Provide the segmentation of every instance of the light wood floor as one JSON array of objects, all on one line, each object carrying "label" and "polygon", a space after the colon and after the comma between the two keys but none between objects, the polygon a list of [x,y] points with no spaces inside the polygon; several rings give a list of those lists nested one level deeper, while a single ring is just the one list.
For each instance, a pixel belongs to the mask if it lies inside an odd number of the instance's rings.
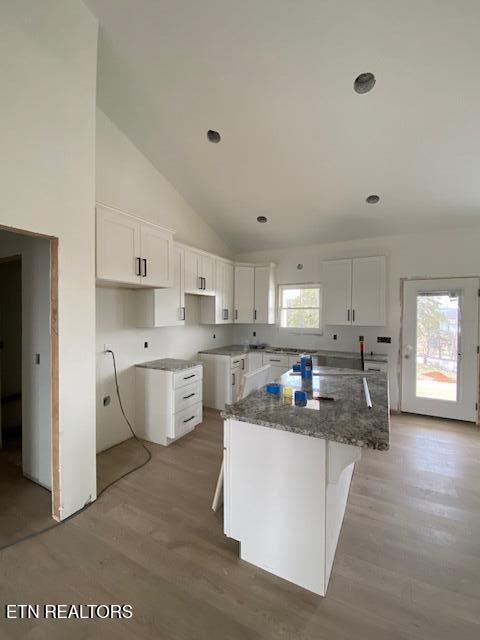
[{"label": "light wood floor", "polygon": [[[0,557],[0,598],[2,602],[130,603],[135,608],[133,621],[7,621],[0,610],[0,638],[29,640],[86,639],[234,640],[286,639],[293,640],[478,640],[480,636],[480,432],[472,426],[413,416],[392,418],[392,446],[389,452],[366,451],[355,472],[328,595],[324,600],[239,560],[237,544],[222,534],[221,515],[209,511],[221,454],[221,422],[215,414],[209,414],[200,429],[167,449],[151,445],[154,459],[148,466],[122,481],[77,518],[43,536],[7,550]],[[138,444],[131,440],[99,457],[103,483],[129,463]]]}]

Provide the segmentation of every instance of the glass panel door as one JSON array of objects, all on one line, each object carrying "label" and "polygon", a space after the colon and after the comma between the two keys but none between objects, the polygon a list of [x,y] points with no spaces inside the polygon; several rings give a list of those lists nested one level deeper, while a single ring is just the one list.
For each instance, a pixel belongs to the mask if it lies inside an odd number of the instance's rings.
[{"label": "glass panel door", "polygon": [[417,397],[457,402],[458,392],[457,377],[458,373],[460,310],[460,291],[453,292],[421,292],[417,294],[417,315],[416,374],[416,393]]}]

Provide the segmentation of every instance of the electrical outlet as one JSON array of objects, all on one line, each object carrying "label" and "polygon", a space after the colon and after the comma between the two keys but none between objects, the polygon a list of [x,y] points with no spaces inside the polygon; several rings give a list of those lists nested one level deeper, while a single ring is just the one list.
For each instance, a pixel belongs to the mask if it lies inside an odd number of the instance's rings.
[{"label": "electrical outlet", "polygon": [[149,344],[148,341],[145,341],[144,344],[144,348],[147,349],[149,348]]},{"label": "electrical outlet", "polygon": [[213,334],[213,339],[216,339],[216,334]]},{"label": "electrical outlet", "polygon": [[103,406],[106,407],[110,405],[111,401],[111,396],[109,395],[107,395],[103,397]]},{"label": "electrical outlet", "polygon": [[337,339],[337,335],[335,332],[332,337],[332,338],[335,342]]},{"label": "electrical outlet", "polygon": [[256,337],[256,331],[253,331],[253,337]]},{"label": "electrical outlet", "polygon": [[103,350],[104,353],[108,353],[107,352],[112,350],[112,347],[110,343],[104,343]]},{"label": "electrical outlet", "polygon": [[391,337],[385,336],[378,336],[377,339],[377,343],[385,343],[390,344],[391,342]]}]

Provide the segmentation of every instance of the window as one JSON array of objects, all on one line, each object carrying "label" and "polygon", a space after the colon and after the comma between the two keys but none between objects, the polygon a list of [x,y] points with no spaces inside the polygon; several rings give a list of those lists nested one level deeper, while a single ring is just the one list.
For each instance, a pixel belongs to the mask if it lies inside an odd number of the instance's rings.
[{"label": "window", "polygon": [[321,333],[321,286],[312,284],[303,284],[301,285],[280,285],[279,290],[279,323],[281,328],[297,333]]}]

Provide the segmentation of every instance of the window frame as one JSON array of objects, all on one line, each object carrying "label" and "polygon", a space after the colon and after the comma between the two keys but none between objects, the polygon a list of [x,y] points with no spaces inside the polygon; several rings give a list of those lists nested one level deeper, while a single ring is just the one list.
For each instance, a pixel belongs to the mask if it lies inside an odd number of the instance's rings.
[{"label": "window frame", "polygon": [[[323,324],[323,296],[322,285],[319,283],[294,283],[290,284],[278,284],[278,291],[277,318],[277,324],[279,331],[287,333],[300,335],[304,334],[315,335],[323,335],[324,331]],[[283,327],[281,324],[281,320],[282,310],[288,307],[282,307],[283,297],[283,291],[293,289],[319,289],[319,304],[318,308],[319,314],[319,328],[309,328]],[[301,309],[317,309],[317,307],[298,307]]]}]

